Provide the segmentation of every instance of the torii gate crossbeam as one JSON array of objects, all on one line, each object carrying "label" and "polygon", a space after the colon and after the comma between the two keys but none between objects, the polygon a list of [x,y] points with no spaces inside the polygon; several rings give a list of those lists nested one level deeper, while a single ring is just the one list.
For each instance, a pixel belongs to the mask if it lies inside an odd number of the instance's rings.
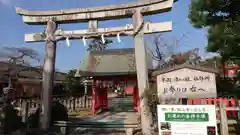
[{"label": "torii gate crossbeam", "polygon": [[54,18],[55,22],[59,24],[64,23],[89,22],[87,21],[92,20],[96,20],[100,21],[118,19],[126,18],[130,18],[135,13],[135,9],[141,8],[141,14],[145,16],[145,15],[149,15],[156,14],[169,11],[171,10],[173,4],[173,0],[139,0],[138,2],[132,3],[127,4],[115,5],[96,7],[86,8],[70,9],[66,10],[50,11],[30,11],[19,8],[16,8],[16,12],[19,14],[23,16],[23,22],[27,23],[28,24],[47,24],[47,23],[50,19]]},{"label": "torii gate crossbeam", "polygon": [[[147,113],[149,110],[147,103],[147,98],[143,95],[148,88],[148,71],[146,65],[146,53],[144,43],[144,34],[171,31],[172,27],[171,22],[159,23],[145,23],[142,16],[156,14],[166,12],[171,10],[174,0],[138,0],[134,3],[108,6],[97,7],[91,8],[85,8],[64,10],[52,11],[30,11],[19,8],[15,8],[17,13],[22,16],[24,23],[32,25],[47,25],[45,33],[34,33],[25,35],[25,42],[37,42],[44,41],[46,42],[45,51],[46,52],[45,57],[43,72],[43,100],[42,98],[43,106],[43,117],[42,128],[46,130],[50,127],[50,118],[53,81],[55,68],[56,46],[56,42],[67,38],[74,39],[79,39],[85,36],[88,38],[92,38],[101,35],[99,34],[104,34],[107,36],[115,36],[119,33],[125,36],[132,35],[134,38],[134,42],[136,65],[137,73],[138,85],[140,100],[140,109],[142,125],[142,131],[144,135],[151,135],[151,124],[152,116]],[[110,28],[104,29],[98,28],[98,21],[111,20],[115,19],[128,18],[132,18],[134,24],[129,27],[120,27]],[[63,31],[57,30],[57,24],[75,23],[78,22],[89,22],[89,29],[87,30]]]}]

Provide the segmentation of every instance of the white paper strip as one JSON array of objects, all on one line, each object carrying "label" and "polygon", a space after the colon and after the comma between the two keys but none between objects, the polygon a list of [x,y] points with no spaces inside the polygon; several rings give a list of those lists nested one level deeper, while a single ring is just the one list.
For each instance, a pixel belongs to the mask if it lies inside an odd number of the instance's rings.
[{"label": "white paper strip", "polygon": [[101,38],[103,43],[105,43],[104,34],[102,34]]},{"label": "white paper strip", "polygon": [[118,42],[121,43],[120,34],[119,32],[117,35]]},{"label": "white paper strip", "polygon": [[67,36],[66,41],[67,47],[70,47],[70,42],[68,37]]},{"label": "white paper strip", "polygon": [[86,46],[86,40],[84,36],[82,39],[84,46]]}]

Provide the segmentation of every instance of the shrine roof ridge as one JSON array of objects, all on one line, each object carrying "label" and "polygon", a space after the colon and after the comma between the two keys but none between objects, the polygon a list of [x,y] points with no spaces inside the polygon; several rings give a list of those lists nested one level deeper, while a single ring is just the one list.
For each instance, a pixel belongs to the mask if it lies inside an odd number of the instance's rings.
[{"label": "shrine roof ridge", "polygon": [[101,11],[118,10],[130,8],[134,8],[151,5],[167,1],[170,1],[168,0],[144,0],[146,1],[134,2],[125,4],[113,5],[101,6],[97,7],[81,8],[68,9],[62,10],[51,10],[47,11],[27,10],[17,7],[16,8],[16,12],[21,15],[32,16],[43,16],[56,15],[73,14],[80,13],[97,12]]},{"label": "shrine roof ridge", "polygon": [[152,76],[156,76],[162,74],[163,74],[174,71],[181,69],[186,68],[194,70],[196,70],[204,72],[213,73],[217,74],[219,73],[218,69],[210,68],[202,67],[198,65],[194,66],[196,65],[184,64],[183,64],[181,65],[173,66],[173,67],[162,69],[156,69],[156,70],[152,72]]},{"label": "shrine roof ridge", "polygon": [[114,76],[129,75],[136,75],[136,72],[126,72],[128,71],[124,72],[98,72],[84,71],[78,70],[75,75],[75,77],[88,77],[95,76],[93,77],[102,76]]},{"label": "shrine roof ridge", "polygon": [[91,55],[105,55],[120,54],[134,54],[134,48],[124,48],[120,49],[113,49],[99,50],[93,50],[88,53]]}]

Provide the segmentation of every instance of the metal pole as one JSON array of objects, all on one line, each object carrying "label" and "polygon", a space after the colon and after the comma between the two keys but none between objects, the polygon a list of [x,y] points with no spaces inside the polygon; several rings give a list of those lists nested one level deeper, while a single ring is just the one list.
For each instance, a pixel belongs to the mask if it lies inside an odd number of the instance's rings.
[{"label": "metal pole", "polygon": [[53,21],[52,20],[47,23],[46,32],[46,36],[45,53],[45,57],[43,71],[43,81],[42,86],[43,90],[42,97],[42,108],[43,116],[41,126],[44,129],[42,130],[47,130],[50,128],[51,112],[52,94],[53,85],[55,69],[56,50],[55,32],[57,28],[57,24]]}]

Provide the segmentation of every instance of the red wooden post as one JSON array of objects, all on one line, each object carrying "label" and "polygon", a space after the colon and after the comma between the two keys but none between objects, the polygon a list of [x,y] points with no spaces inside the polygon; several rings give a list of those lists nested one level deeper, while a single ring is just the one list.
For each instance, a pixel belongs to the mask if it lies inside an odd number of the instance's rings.
[{"label": "red wooden post", "polygon": [[95,86],[92,86],[92,113],[95,114],[96,110],[96,102],[97,98],[96,95],[96,91]]},{"label": "red wooden post", "polygon": [[217,105],[218,99],[219,98],[213,98],[213,105]]},{"label": "red wooden post", "polygon": [[106,105],[107,109],[109,109],[108,106],[108,92],[106,91],[105,95],[106,93],[105,99],[106,97]]},{"label": "red wooden post", "polygon": [[140,101],[138,99],[137,106],[137,112],[140,112]]},{"label": "red wooden post", "polygon": [[212,104],[212,99],[211,98],[207,98],[207,104],[210,105]]},{"label": "red wooden post", "polygon": [[[236,103],[234,99],[235,98],[231,98],[230,100],[232,108],[233,107],[237,107]],[[237,115],[237,111],[232,111],[233,118],[234,117],[238,116]]]},{"label": "red wooden post", "polygon": [[196,99],[193,99],[193,105],[196,105],[197,103]]},{"label": "red wooden post", "polygon": [[136,105],[137,107],[136,96],[136,88],[134,88],[133,91],[133,97],[132,95],[133,101],[133,106],[135,111],[137,111]]},{"label": "red wooden post", "polygon": [[99,93],[100,93],[100,81],[98,80],[96,81],[95,90],[96,101],[95,105],[96,103],[95,109],[99,109],[102,105],[102,101],[101,97]]},{"label": "red wooden post", "polygon": [[136,86],[133,91],[134,91],[133,94],[133,99],[134,109],[138,112],[140,112],[140,107],[139,98],[138,89]]},{"label": "red wooden post", "polygon": [[95,100],[96,98],[95,103],[95,109],[98,109],[99,107],[100,102],[99,101],[98,89],[99,88],[95,87]]},{"label": "red wooden post", "polygon": [[236,103],[233,97],[232,99],[231,97],[230,101],[233,107],[237,106],[236,105]]},{"label": "red wooden post", "polygon": [[193,104],[193,100],[192,99],[188,99],[188,103],[186,104],[191,105]]},{"label": "red wooden post", "polygon": [[107,92],[108,91],[104,90],[103,97],[103,106],[105,111],[109,110],[108,109],[108,100],[107,96],[108,98]]},{"label": "red wooden post", "polygon": [[140,89],[136,88],[136,98],[137,108],[137,112],[140,112],[140,103],[139,94],[139,90]]},{"label": "red wooden post", "polygon": [[[102,89],[100,87],[96,87],[99,88],[97,90],[98,92],[97,91],[98,95],[97,93],[98,101],[98,107],[96,108],[101,109],[103,109],[103,96]],[[101,94],[98,93],[100,93],[101,91]]]}]

